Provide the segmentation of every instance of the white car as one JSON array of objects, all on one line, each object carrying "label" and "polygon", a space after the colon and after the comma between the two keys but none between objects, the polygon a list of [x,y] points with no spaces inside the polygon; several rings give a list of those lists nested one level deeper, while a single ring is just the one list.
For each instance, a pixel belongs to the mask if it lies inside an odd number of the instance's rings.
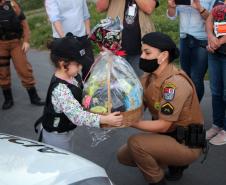
[{"label": "white car", "polygon": [[7,134],[0,133],[0,185],[113,185],[103,168],[79,156],[61,149],[35,141],[28,139]]}]

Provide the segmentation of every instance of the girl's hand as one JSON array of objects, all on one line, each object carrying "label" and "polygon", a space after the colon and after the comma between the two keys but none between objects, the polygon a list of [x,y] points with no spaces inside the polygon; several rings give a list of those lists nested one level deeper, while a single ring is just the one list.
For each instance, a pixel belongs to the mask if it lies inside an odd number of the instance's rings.
[{"label": "girl's hand", "polygon": [[106,124],[111,126],[116,127],[122,126],[123,120],[123,116],[119,113],[121,112],[115,112],[113,113],[108,114],[110,115],[101,116],[101,121],[100,119],[101,124]]}]

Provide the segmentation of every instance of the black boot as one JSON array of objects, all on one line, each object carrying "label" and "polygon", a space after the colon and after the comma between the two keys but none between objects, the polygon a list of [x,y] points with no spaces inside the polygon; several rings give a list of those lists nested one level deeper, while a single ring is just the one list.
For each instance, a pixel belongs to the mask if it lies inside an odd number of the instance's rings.
[{"label": "black boot", "polygon": [[27,91],[28,92],[31,104],[33,104],[38,106],[42,106],[46,103],[40,100],[42,99],[38,96],[38,95],[35,87],[30,87],[32,88],[28,88]]},{"label": "black boot", "polygon": [[168,181],[176,181],[181,179],[183,175],[183,171],[187,168],[188,168],[188,165],[184,165],[186,166],[170,166],[168,167],[168,171],[166,172],[165,177]]},{"label": "black boot", "polygon": [[10,109],[13,105],[14,104],[13,101],[12,93],[11,88],[7,89],[3,89],[3,95],[5,99],[4,104],[3,102],[2,108],[3,110]]},{"label": "black boot", "polygon": [[166,182],[164,178],[162,180],[156,183],[149,183],[149,185],[166,185]]}]

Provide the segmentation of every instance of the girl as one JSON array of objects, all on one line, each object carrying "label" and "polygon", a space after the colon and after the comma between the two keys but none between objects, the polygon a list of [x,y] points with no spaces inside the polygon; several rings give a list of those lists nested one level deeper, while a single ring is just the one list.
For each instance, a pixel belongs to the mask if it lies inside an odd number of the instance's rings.
[{"label": "girl", "polygon": [[49,47],[51,50],[50,57],[52,62],[56,68],[55,72],[51,80],[47,95],[43,116],[37,121],[36,126],[41,122],[43,128],[41,133],[42,141],[45,143],[50,144],[73,152],[73,141],[72,139],[74,131],[77,125],[79,126],[84,125],[94,127],[101,127],[101,124],[107,124],[113,126],[121,126],[123,118],[119,112],[112,113],[108,115],[104,116],[91,113],[84,111],[81,106],[82,96],[82,81],[79,73],[85,60],[85,50],[79,42],[71,35],[67,34],[66,37],[58,39],[52,42]]}]

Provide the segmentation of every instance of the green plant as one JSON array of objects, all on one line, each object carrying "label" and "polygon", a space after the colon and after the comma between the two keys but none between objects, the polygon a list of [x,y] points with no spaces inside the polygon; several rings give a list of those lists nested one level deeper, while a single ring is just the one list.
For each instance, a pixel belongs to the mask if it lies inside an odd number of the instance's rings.
[{"label": "green plant", "polygon": [[46,49],[46,44],[47,40],[51,39],[52,35],[51,26],[49,22],[46,17],[46,15],[39,15],[37,16],[30,16],[32,17],[28,18],[29,22],[29,24],[31,31],[31,46],[35,48],[42,49]]},{"label": "green plant", "polygon": [[32,10],[37,9],[43,7],[44,3],[44,0],[18,0],[16,1],[20,4],[24,11]]}]

